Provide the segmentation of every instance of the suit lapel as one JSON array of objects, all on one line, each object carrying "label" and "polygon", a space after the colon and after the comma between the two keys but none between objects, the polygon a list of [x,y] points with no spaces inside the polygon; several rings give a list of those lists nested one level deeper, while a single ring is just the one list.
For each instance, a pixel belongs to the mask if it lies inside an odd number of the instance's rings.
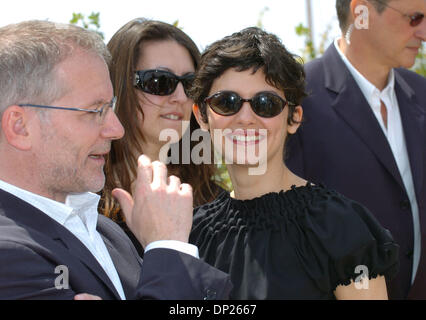
[{"label": "suit lapel", "polygon": [[[404,186],[391,149],[387,140],[374,114],[356,82],[343,62],[333,44],[325,53],[323,58],[326,88],[335,94],[335,98],[332,102],[332,107],[336,112],[358,136],[400,185],[403,189]],[[334,65],[334,68],[330,68],[329,65]]]},{"label": "suit lapel", "polygon": [[419,103],[416,99],[415,93],[403,78],[396,70],[395,75],[395,88],[399,106],[402,124],[404,132],[410,164],[412,174],[417,197],[419,200],[424,175],[423,170],[426,170],[423,166],[426,146],[426,140],[425,129],[426,125],[425,120],[425,115],[421,111]]},{"label": "suit lapel", "polygon": [[65,228],[58,223],[56,227],[57,231],[55,239],[61,241],[69,250],[70,254],[78,258],[87,268],[91,270],[93,274],[97,277],[113,292],[115,297],[120,300],[121,298],[111,280],[102,267],[93,255],[81,241]]},{"label": "suit lapel", "polygon": [[120,297],[108,276],[95,258],[81,241],[73,235],[70,231],[54,220],[39,210],[28,203],[7,192],[0,189],[0,209],[3,209],[5,215],[17,223],[27,228],[36,230],[40,233],[51,239],[58,245],[58,249],[61,248],[68,250],[70,255],[76,258],[83,264],[113,292],[118,300]]},{"label": "suit lapel", "polygon": [[[102,235],[102,237],[108,250],[112,260],[117,270],[120,270],[119,276],[126,298],[132,298],[130,293],[134,292],[134,289],[138,282],[139,274],[136,275],[134,271],[132,273],[131,265],[123,257],[112,244],[108,238]],[[131,280],[128,279],[131,278]]]},{"label": "suit lapel", "polygon": [[122,230],[114,230],[120,227],[104,216],[99,216],[98,220],[97,229],[100,235],[101,235],[108,250],[115,267],[118,272],[123,289],[127,299],[134,299],[135,292],[140,279],[142,262],[135,249],[130,247],[134,246]]}]

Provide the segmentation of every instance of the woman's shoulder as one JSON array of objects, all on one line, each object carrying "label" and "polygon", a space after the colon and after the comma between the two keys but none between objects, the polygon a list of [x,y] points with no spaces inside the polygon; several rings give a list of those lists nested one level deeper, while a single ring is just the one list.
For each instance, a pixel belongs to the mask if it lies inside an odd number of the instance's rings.
[{"label": "woman's shoulder", "polygon": [[317,186],[312,186],[308,201],[306,201],[306,211],[309,216],[317,222],[317,227],[322,226],[333,233],[339,232],[343,232],[350,237],[357,235],[362,230],[367,231],[373,229],[390,236],[389,230],[384,229],[369,209],[360,203],[347,197],[340,193],[323,185]]},{"label": "woman's shoulder", "polygon": [[373,214],[364,206],[358,202],[348,198],[334,190],[319,185],[315,190],[311,200],[306,207],[306,213],[304,217],[303,228],[309,245],[315,247],[331,259],[332,281],[334,287],[340,284],[346,285],[357,278],[358,267],[368,268],[369,278],[374,278],[378,275],[383,275],[389,278],[393,278],[398,270],[398,255],[399,247],[395,242],[390,232],[380,224]]},{"label": "woman's shoulder", "polygon": [[[344,251],[343,244],[351,243],[355,246],[359,245],[364,242],[374,241],[378,240],[382,242],[393,241],[392,236],[389,231],[382,226],[372,213],[362,204],[349,198],[338,192],[323,185],[319,185],[310,187],[309,195],[305,195],[307,198],[305,210],[306,214],[304,218],[310,222],[305,224],[305,228],[319,235],[322,235],[336,245],[336,249],[340,246]],[[302,191],[308,193],[307,188]],[[344,239],[344,243],[338,241]]]}]

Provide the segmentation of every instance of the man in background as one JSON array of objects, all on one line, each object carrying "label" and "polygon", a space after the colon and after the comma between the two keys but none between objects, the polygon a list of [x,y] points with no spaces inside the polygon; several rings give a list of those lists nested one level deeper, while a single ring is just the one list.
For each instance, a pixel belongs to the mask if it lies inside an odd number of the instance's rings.
[{"label": "man in background", "polygon": [[322,183],[363,204],[370,209],[384,227],[390,230],[400,248],[400,270],[398,276],[388,284],[389,297],[394,299],[413,298],[426,298],[426,78],[405,69],[412,67],[422,44],[426,39],[426,0],[336,0],[336,7],[342,34],[327,50],[322,57],[307,64],[305,68],[307,76],[307,91],[311,95],[302,103],[305,119],[300,129],[289,141],[286,164],[297,174],[315,183]]}]

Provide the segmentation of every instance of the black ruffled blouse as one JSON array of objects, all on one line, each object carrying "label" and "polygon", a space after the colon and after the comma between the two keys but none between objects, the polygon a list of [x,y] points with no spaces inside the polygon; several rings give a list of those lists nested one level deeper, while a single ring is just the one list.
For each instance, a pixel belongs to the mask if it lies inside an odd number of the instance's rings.
[{"label": "black ruffled blouse", "polygon": [[230,274],[234,287],[231,297],[235,299],[335,299],[333,292],[339,284],[347,285],[358,279],[360,275],[367,275],[371,279],[383,274],[387,279],[393,278],[398,270],[398,247],[388,230],[384,229],[367,209],[358,203],[322,186],[313,186],[309,183],[305,186],[292,188],[287,192],[271,193],[249,200],[237,200],[230,197],[229,193],[224,192],[214,201],[195,209],[193,228],[190,237],[190,242],[198,246],[201,258],[219,269]]}]

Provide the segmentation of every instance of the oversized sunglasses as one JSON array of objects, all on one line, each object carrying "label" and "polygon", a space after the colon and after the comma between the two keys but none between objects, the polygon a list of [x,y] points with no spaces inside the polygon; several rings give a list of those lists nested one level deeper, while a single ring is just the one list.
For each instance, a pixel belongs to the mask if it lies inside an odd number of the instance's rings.
[{"label": "oversized sunglasses", "polygon": [[381,0],[374,0],[376,1],[391,9],[392,9],[398,12],[405,17],[409,18],[410,20],[410,26],[415,27],[421,24],[424,18],[424,14],[419,12],[416,12],[411,15],[409,14],[404,13],[397,9],[389,5],[385,2]]},{"label": "oversized sunglasses", "polygon": [[133,84],[137,88],[147,93],[160,96],[164,96],[171,95],[176,89],[179,82],[181,82],[183,86],[186,95],[188,96],[188,92],[192,85],[193,81],[195,77],[194,73],[190,73],[182,76],[178,76],[169,71],[153,69],[151,70],[147,70],[135,71]]},{"label": "oversized sunglasses", "polygon": [[252,109],[256,115],[265,118],[271,118],[279,115],[287,104],[293,105],[276,94],[271,92],[260,92],[250,99],[244,99],[236,93],[232,91],[220,91],[206,98],[204,102],[208,104],[213,111],[218,114],[224,116],[229,116],[234,115],[239,112],[242,107],[244,102],[249,102]]}]

